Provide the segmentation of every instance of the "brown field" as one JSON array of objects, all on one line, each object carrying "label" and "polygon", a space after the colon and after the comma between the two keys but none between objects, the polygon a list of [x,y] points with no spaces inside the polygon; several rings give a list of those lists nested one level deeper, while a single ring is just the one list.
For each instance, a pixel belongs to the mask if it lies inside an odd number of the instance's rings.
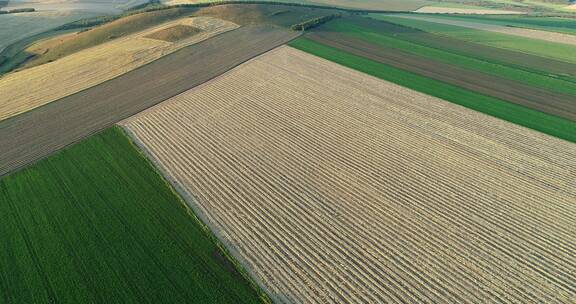
[{"label": "brown field", "polygon": [[236,30],[227,32],[199,43],[189,46],[130,72],[96,86],[14,117],[0,121],[0,176],[16,170],[29,164],[147,108],[213,78],[247,60],[286,42],[296,37],[299,33],[266,26],[244,26]]},{"label": "brown field", "polygon": [[201,32],[202,30],[196,27],[185,25],[180,24],[167,28],[158,30],[145,36],[147,38],[165,41],[170,42],[176,42],[183,39],[188,38],[197,34]]},{"label": "brown field", "polygon": [[527,38],[571,45],[576,45],[576,36],[568,34],[546,31],[504,26],[456,20],[451,20],[439,18],[419,16],[398,16],[400,17],[420,20],[456,26],[504,34],[517,36]]},{"label": "brown field", "polygon": [[132,117],[121,123],[182,193],[192,207],[224,242],[278,303],[476,303],[530,303],[535,302],[572,303],[576,298],[576,146],[572,144],[360,73],[288,47],[280,47],[213,80]]},{"label": "brown field", "polygon": [[[91,48],[82,51],[50,63],[9,74],[0,79],[0,95],[2,99],[0,106],[0,120],[19,114],[99,84],[137,68],[184,47],[210,38],[214,36],[237,28],[237,24],[213,18],[199,17],[197,18],[185,18],[170,22],[155,28]],[[200,28],[203,32],[189,38],[172,43],[153,39],[145,38],[151,33],[171,27],[176,25],[186,25]]]},{"label": "brown field", "polygon": [[[575,97],[571,95],[553,92],[496,76],[459,67],[450,64],[411,54],[404,51],[369,42],[364,40],[344,35],[338,32],[333,32],[320,30],[307,35],[308,38],[341,50],[421,75],[465,88],[483,94],[491,96],[574,121],[576,121],[576,108]],[[387,23],[380,23],[383,28]]]}]

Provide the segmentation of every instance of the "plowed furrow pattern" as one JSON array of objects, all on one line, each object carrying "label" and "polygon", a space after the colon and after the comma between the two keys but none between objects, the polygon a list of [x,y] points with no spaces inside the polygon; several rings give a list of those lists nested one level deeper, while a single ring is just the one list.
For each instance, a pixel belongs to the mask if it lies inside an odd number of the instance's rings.
[{"label": "plowed furrow pattern", "polygon": [[184,194],[190,204],[277,302],[335,303],[353,302],[376,303],[519,303],[536,302],[571,303],[576,292],[576,145],[371,77],[288,47],[280,47],[241,66],[222,76],[122,122],[125,127]]}]

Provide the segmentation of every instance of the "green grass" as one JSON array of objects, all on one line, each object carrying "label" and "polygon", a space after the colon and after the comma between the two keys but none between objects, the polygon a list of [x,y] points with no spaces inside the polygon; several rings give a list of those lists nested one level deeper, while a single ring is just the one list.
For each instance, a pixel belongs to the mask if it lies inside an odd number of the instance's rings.
[{"label": "green grass", "polygon": [[527,71],[451,52],[447,50],[429,47],[425,45],[418,44],[405,40],[406,35],[396,35],[360,26],[352,21],[342,20],[338,20],[325,25],[324,28],[334,31],[373,43],[387,47],[395,48],[419,56],[473,70],[516,81],[536,87],[552,91],[576,96],[576,82],[570,82],[536,73],[532,73]]},{"label": "green grass", "polygon": [[256,303],[264,299],[227,259],[206,229],[191,213],[179,197],[119,128],[111,128],[23,170],[2,178],[0,184],[0,302],[5,303]]},{"label": "green grass", "polygon": [[305,38],[300,38],[290,43],[291,46],[321,57],[374,76],[451,102],[505,120],[560,138],[576,143],[576,123],[524,107],[495,98],[476,93],[465,89],[402,70],[330,47]]},{"label": "green grass", "polygon": [[371,14],[370,16],[374,18],[422,30],[428,32],[448,36],[454,38],[481,44],[489,46],[512,50],[534,55],[572,63],[576,63],[576,47],[571,45],[556,43],[534,39],[479,30],[425,21],[379,14]]}]

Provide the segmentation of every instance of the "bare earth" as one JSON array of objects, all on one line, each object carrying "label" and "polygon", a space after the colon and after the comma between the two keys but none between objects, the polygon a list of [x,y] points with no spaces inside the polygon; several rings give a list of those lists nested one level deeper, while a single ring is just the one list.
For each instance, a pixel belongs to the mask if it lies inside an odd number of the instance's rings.
[{"label": "bare earth", "polygon": [[[122,38],[72,54],[56,61],[10,74],[0,79],[0,120],[5,119],[91,87],[149,63],[186,46],[197,43],[227,31],[235,29],[239,26],[231,22],[208,17],[199,17],[195,18],[185,18],[162,25],[156,28]],[[159,30],[172,27],[179,24],[192,26],[202,29],[202,32],[188,38],[173,43],[154,39],[146,38],[146,36]]]},{"label": "bare earth", "polygon": [[444,24],[480,30],[504,34],[518,36],[533,39],[543,40],[546,41],[571,45],[576,45],[576,36],[574,35],[545,31],[529,29],[511,27],[464,21],[454,20],[450,20],[439,18],[419,16],[409,15],[399,15],[396,17],[408,18]]},{"label": "bare earth", "polygon": [[298,32],[268,26],[248,25],[189,46],[132,71],[96,86],[47,104],[34,110],[0,121],[0,177],[32,163],[117,122],[213,78],[254,57],[285,43],[298,36]]},{"label": "bare earth", "polygon": [[576,294],[576,145],[368,76],[291,48],[283,46],[253,60],[213,80],[145,111],[121,123],[183,194],[194,209],[217,234],[277,302],[314,303],[463,303],[484,302],[529,303],[533,302],[574,303]]}]

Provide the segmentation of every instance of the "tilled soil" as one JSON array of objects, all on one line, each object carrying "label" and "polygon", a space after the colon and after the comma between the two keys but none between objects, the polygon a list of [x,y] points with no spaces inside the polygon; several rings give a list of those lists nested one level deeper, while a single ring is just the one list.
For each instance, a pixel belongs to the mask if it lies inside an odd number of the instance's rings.
[{"label": "tilled soil", "polygon": [[51,103],[31,111],[0,122],[0,176],[31,163],[106,127],[175,95],[204,82],[255,56],[293,39],[298,33],[266,26],[246,26],[237,30],[229,32],[176,52],[126,74],[86,90]]},{"label": "tilled soil", "polygon": [[195,210],[265,288],[276,303],[570,303],[576,296],[576,257],[574,253],[576,241],[576,151],[573,144],[370,76],[288,47],[279,47],[213,80],[160,104],[122,122],[184,196]]},{"label": "tilled soil", "polygon": [[522,84],[514,81],[487,74],[462,68],[415,55],[396,49],[373,44],[363,40],[332,32],[318,31],[308,35],[307,37],[319,42],[345,51],[424,76],[462,87],[476,92],[495,97],[561,117],[576,121],[576,97],[570,95],[552,92]]}]

